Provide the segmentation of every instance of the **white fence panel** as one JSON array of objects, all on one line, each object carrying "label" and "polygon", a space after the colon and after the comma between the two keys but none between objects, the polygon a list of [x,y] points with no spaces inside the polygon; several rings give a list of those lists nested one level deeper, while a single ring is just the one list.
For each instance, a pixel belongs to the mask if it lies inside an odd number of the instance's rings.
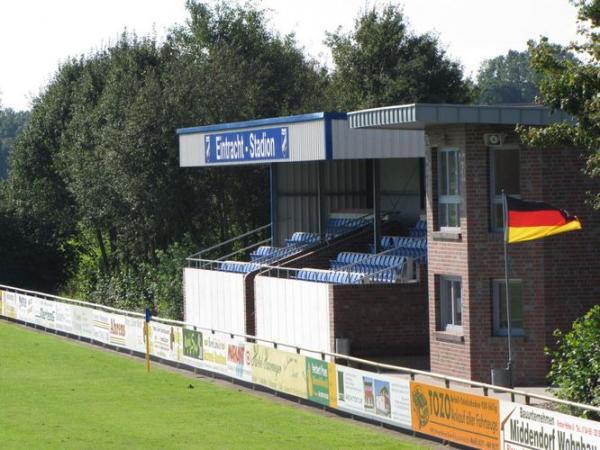
[{"label": "white fence panel", "polygon": [[327,352],[333,351],[330,326],[330,310],[329,285],[324,283],[318,283],[289,279],[284,279],[262,276],[257,276],[255,280],[255,294],[256,336],[262,338],[282,342],[290,343],[296,346]]},{"label": "white fence panel", "polygon": [[185,312],[185,322],[204,328],[222,330],[239,334],[246,334],[245,317],[245,278],[244,274],[190,268],[186,268],[184,272]]}]

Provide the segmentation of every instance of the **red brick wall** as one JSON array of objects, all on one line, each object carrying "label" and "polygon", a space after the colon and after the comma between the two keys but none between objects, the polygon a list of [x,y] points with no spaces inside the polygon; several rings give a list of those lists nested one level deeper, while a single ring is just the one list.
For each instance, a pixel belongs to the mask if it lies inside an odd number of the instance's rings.
[{"label": "red brick wall", "polygon": [[[362,357],[426,355],[428,350],[427,315],[427,287],[425,282],[406,284],[340,285],[331,285],[332,335],[351,339],[351,355]],[[424,272],[421,279],[427,279]]]},{"label": "red brick wall", "polygon": [[[493,336],[492,321],[492,280],[504,278],[503,242],[501,233],[490,232],[489,169],[489,151],[483,141],[483,133],[503,132],[508,134],[508,143],[517,143],[517,138],[509,127],[450,126],[429,129],[430,139],[445,146],[459,148],[461,152],[462,174],[461,237],[456,241],[441,241],[434,238],[432,225],[437,204],[434,198],[433,181],[436,176],[431,150],[427,158],[427,187],[429,250],[429,289],[431,370],[490,382],[490,368],[505,366],[507,358],[507,337]],[[591,188],[591,182],[580,173],[581,161],[574,150],[545,150],[522,148],[520,154],[521,195],[525,199],[546,201],[560,207],[568,207],[579,214],[587,225],[584,232],[571,233],[538,241],[510,245],[511,278],[522,279],[525,337],[513,337],[516,383],[533,384],[544,382],[548,365],[542,349],[551,342],[551,331],[558,326],[566,326],[598,300],[599,258],[594,258],[594,248],[598,250],[598,221],[584,205],[584,192]],[[435,275],[456,275],[462,277],[464,342],[447,342],[447,335],[436,330],[438,292]]]}]

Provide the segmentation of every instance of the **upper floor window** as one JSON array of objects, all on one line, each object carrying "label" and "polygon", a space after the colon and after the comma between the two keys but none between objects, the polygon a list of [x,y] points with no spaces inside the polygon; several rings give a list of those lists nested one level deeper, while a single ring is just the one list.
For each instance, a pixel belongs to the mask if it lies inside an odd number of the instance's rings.
[{"label": "upper floor window", "polygon": [[516,197],[520,197],[520,179],[519,148],[490,148],[490,164],[491,220],[491,229],[495,231],[503,230],[504,222],[502,200],[502,189],[508,195]]},{"label": "upper floor window", "polygon": [[449,228],[460,228],[460,205],[461,201],[460,192],[460,164],[459,151],[456,149],[441,149],[438,155],[438,201],[439,205],[438,220],[440,229]]}]

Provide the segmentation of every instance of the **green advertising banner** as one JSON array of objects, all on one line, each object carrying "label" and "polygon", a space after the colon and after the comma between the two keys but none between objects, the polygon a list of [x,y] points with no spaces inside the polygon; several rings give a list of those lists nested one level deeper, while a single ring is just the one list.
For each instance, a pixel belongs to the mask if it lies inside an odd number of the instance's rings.
[{"label": "green advertising banner", "polygon": [[307,389],[307,395],[308,399],[315,402],[326,406],[330,406],[330,394],[329,371],[329,362],[324,361],[308,357],[306,359]]},{"label": "green advertising banner", "polygon": [[203,360],[203,340],[202,333],[197,331],[183,328],[183,356],[199,360]]}]

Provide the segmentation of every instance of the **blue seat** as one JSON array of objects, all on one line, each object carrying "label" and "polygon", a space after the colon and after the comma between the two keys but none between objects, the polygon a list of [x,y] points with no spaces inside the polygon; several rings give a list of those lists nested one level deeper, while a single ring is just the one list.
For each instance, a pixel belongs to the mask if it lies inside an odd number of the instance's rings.
[{"label": "blue seat", "polygon": [[225,261],[220,264],[221,265],[217,268],[222,271],[232,272],[239,273],[248,273],[258,269],[260,265],[247,262],[231,261]]},{"label": "blue seat", "polygon": [[320,238],[319,234],[315,233],[301,232],[295,232],[290,239],[286,239],[286,246],[304,246],[314,244],[320,242]]}]

